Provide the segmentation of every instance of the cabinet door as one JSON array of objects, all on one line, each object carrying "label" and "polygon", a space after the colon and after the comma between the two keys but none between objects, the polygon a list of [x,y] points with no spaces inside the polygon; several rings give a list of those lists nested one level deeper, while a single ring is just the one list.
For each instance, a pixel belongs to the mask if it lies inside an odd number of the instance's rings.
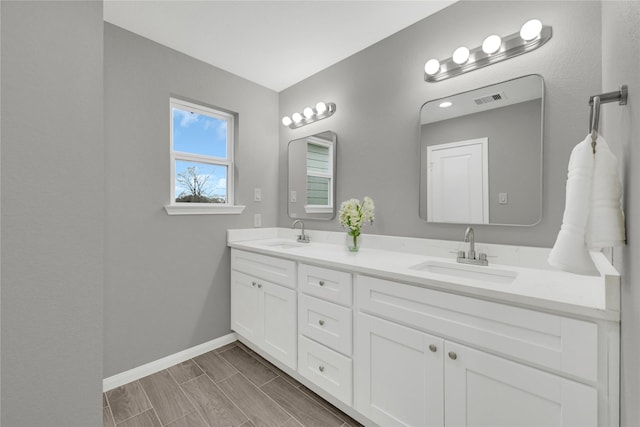
[{"label": "cabinet door", "polygon": [[258,344],[263,334],[262,329],[263,325],[260,320],[261,306],[261,293],[257,286],[257,282],[255,278],[239,272],[231,270],[231,329],[252,342]]},{"label": "cabinet door", "polygon": [[445,346],[445,418],[447,426],[490,426],[494,427],[545,426],[577,426],[584,427],[597,425],[597,389],[582,384],[464,346],[447,342]]},{"label": "cabinet door", "polygon": [[297,360],[297,316],[296,291],[264,281],[259,281],[258,286],[261,291],[261,321],[263,329],[262,348],[289,367],[296,370]]},{"label": "cabinet door", "polygon": [[365,314],[359,313],[357,318],[356,349],[356,409],[380,425],[385,426],[442,426],[444,422],[443,383],[443,340],[415,330]]}]

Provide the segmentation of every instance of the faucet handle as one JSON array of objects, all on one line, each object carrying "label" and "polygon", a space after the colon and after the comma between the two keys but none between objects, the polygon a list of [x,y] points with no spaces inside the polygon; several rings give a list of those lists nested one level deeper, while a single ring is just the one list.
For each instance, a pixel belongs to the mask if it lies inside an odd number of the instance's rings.
[{"label": "faucet handle", "polygon": [[309,235],[305,234],[300,234],[302,235],[298,235],[297,241],[300,242],[304,243],[308,243],[310,242],[310,238]]},{"label": "faucet handle", "polygon": [[459,250],[457,253],[457,257],[461,259],[464,259],[465,257],[465,251],[463,250]]},{"label": "faucet handle", "polygon": [[483,252],[480,252],[479,255],[478,259],[482,261],[487,261],[487,254]]}]

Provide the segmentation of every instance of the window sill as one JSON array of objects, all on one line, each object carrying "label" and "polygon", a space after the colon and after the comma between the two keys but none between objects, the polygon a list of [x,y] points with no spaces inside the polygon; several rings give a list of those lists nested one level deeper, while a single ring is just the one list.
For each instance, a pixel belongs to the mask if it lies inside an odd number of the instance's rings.
[{"label": "window sill", "polygon": [[305,209],[305,213],[333,213],[333,206],[308,205],[305,205],[304,208]]},{"label": "window sill", "polygon": [[241,214],[245,207],[242,205],[215,205],[195,203],[187,203],[183,204],[175,204],[165,205],[164,207],[168,215],[205,215],[228,214]]}]

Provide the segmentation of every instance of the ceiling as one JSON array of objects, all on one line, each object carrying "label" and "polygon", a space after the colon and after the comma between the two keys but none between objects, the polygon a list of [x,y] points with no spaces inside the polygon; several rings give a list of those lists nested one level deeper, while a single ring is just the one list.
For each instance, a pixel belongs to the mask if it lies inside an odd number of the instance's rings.
[{"label": "ceiling", "polygon": [[327,0],[305,1],[255,1],[121,0],[105,0],[104,5],[104,20],[227,71],[279,92],[440,10],[454,2],[429,0],[395,1],[345,1]]}]

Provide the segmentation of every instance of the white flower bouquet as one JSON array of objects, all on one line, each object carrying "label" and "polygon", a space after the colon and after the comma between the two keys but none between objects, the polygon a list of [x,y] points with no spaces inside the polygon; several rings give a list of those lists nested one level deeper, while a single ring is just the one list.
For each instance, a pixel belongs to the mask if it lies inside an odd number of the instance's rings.
[{"label": "white flower bouquet", "polygon": [[348,235],[353,237],[353,245],[348,247],[350,251],[358,251],[357,240],[361,233],[361,226],[367,223],[372,224],[374,220],[374,204],[371,198],[365,196],[362,202],[357,199],[352,199],[342,202],[339,214],[339,220],[341,225],[347,228]]}]

